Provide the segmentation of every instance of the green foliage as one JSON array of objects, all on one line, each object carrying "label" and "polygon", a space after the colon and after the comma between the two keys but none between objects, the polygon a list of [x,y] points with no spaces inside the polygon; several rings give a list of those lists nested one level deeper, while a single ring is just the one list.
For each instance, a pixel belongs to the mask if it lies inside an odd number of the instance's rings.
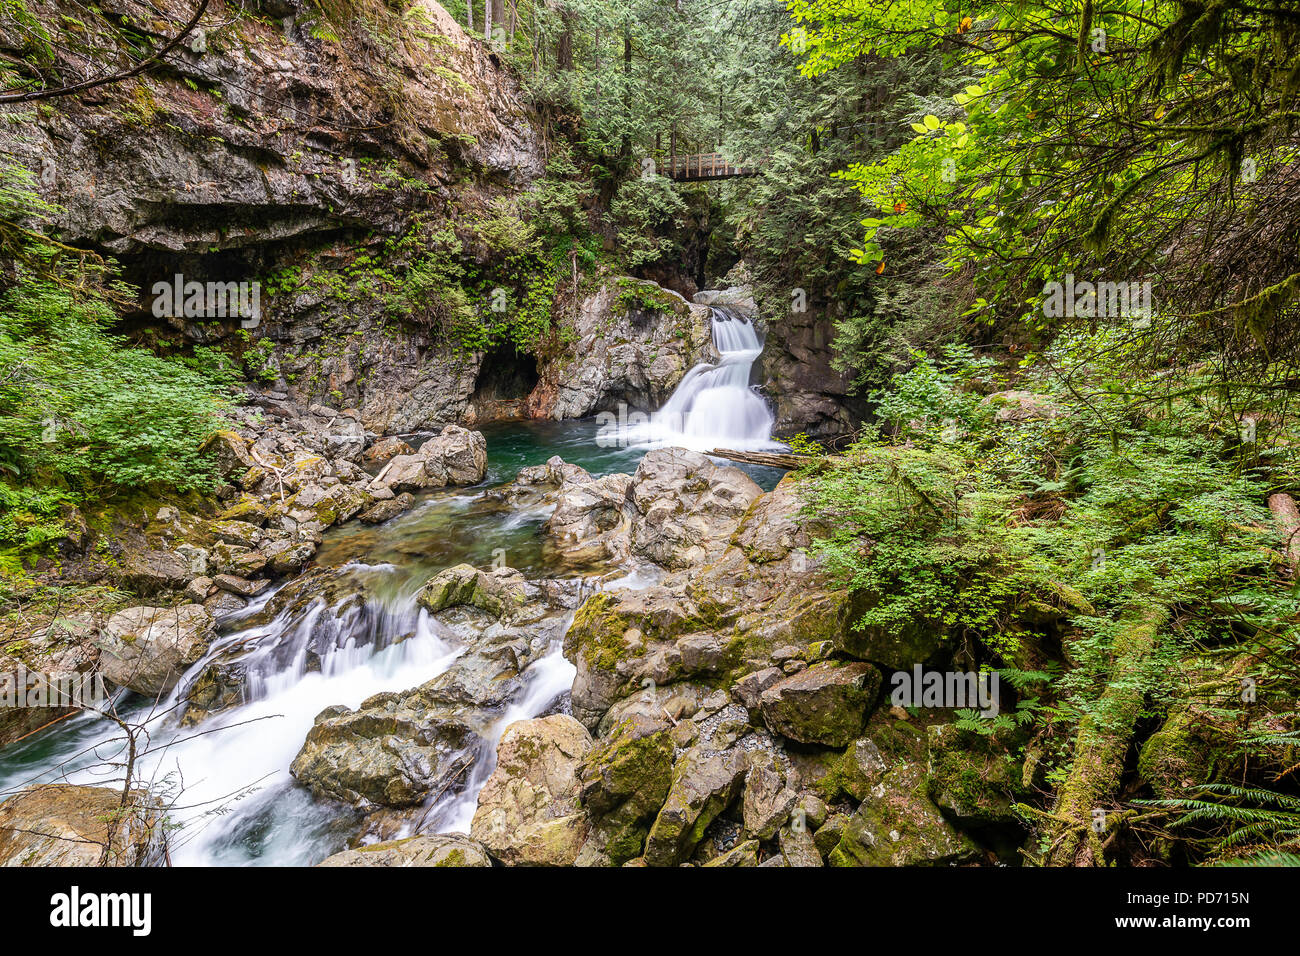
[{"label": "green foliage", "polygon": [[208,487],[213,479],[210,464],[198,453],[198,446],[213,427],[223,403],[218,390],[233,375],[228,366],[214,364],[215,352],[200,352],[192,369],[131,345],[107,331],[116,317],[106,301],[92,296],[82,297],[36,278],[25,278],[0,299],[0,454],[19,479],[40,481],[58,479],[81,491],[100,486],[131,488],[157,483],[184,490]]}]

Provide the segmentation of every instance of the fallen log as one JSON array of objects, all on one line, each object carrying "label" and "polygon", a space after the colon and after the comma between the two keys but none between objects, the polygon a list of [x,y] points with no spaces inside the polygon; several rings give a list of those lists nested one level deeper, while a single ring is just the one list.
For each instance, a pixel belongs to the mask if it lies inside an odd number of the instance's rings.
[{"label": "fallen log", "polygon": [[728,449],[715,449],[707,453],[711,456],[724,458],[742,463],[791,470],[795,469],[811,459],[807,456],[801,456],[785,453],[750,452]]},{"label": "fallen log", "polygon": [[1052,840],[1044,862],[1054,866],[1096,866],[1105,865],[1102,836],[1108,828],[1104,811],[1112,806],[1123,772],[1125,759],[1143,702],[1144,692],[1137,677],[1154,650],[1158,633],[1168,620],[1168,610],[1158,604],[1132,610],[1122,621],[1111,648],[1115,659],[1107,686],[1092,712],[1081,719],[1074,747],[1074,758],[1067,777],[1059,789],[1048,832]]}]

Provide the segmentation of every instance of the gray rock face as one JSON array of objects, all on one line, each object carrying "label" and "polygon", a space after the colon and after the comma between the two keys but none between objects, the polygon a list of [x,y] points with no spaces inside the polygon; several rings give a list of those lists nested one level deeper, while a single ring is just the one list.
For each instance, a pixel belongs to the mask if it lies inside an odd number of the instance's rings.
[{"label": "gray rock face", "polygon": [[[37,174],[43,197],[62,209],[53,222],[64,241],[118,256],[144,295],[142,310],[151,310],[155,282],[260,281],[260,314],[252,323],[259,373],[277,377],[294,399],[354,404],[374,432],[405,431],[460,419],[475,387],[481,356],[452,356],[438,348],[429,329],[393,323],[374,284],[360,277],[361,302],[323,290],[351,261],[381,251],[385,239],[405,233],[419,215],[439,220],[484,209],[495,196],[523,188],[544,171],[542,139],[514,77],[481,40],[470,38],[438,3],[418,0],[404,9],[409,42],[376,47],[369,34],[346,21],[332,25],[338,40],[317,38],[308,25],[320,14],[297,0],[275,0],[289,14],[290,29],[256,14],[227,21],[213,10],[201,22],[221,36],[200,53],[184,45],[168,57],[168,71],[149,71],[134,81],[126,98],[93,92],[4,127],[2,146]],[[71,0],[38,0],[29,8],[63,50],[90,43],[109,62],[127,62],[121,33],[99,30]],[[157,37],[160,23],[184,23],[194,11],[180,0],[112,0],[104,14],[131,29]],[[187,339],[211,345],[240,332],[239,317],[171,320]],[[350,457],[361,451],[360,422],[341,422],[322,438],[334,454]],[[7,46],[22,50],[24,26],[0,25]],[[72,55],[59,66],[63,77],[80,77],[84,66]],[[370,248],[337,238],[346,233],[374,236]],[[394,23],[372,26],[394,36]]]},{"label": "gray rock face", "polygon": [[483,846],[474,840],[458,834],[422,834],[410,838],[375,844],[334,854],[317,865],[323,867],[489,867],[493,864]]},{"label": "gray rock face", "polygon": [[0,804],[0,866],[11,867],[97,867],[104,861],[110,866],[136,866],[161,864],[165,844],[164,813],[160,804],[138,790],[130,793],[124,813],[120,811],[122,796],[120,788],[51,784],[32,787],[18,792]]},{"label": "gray rock face", "polygon": [[656,449],[645,455],[631,481],[628,496],[632,511],[631,552],[662,566],[674,570],[701,564],[726,549],[732,532],[750,506],[762,493],[761,488],[739,469],[715,465],[707,456],[682,449]]},{"label": "gray rock face", "polygon": [[165,695],[173,688],[186,669],[196,663],[207,650],[215,636],[212,619],[200,604],[188,604],[175,608],[135,607],[115,614],[105,625],[98,641],[101,671],[108,680],[147,696]]},{"label": "gray rock face", "polygon": [[544,718],[517,722],[507,728],[498,746],[497,765],[479,795],[470,835],[485,844],[492,856],[509,865],[569,866],[575,861],[589,831],[588,817],[580,810],[578,770],[591,746],[591,737],[583,726],[568,715],[556,715]]},{"label": "gray rock face", "polygon": [[688,303],[685,299],[650,282],[623,279],[606,284],[580,303],[573,327],[578,339],[563,355],[539,368],[541,380],[529,402],[531,414],[557,419],[581,417],[602,411],[619,412],[619,402],[632,410],[651,411],[661,405],[691,367],[714,356],[709,309]]}]

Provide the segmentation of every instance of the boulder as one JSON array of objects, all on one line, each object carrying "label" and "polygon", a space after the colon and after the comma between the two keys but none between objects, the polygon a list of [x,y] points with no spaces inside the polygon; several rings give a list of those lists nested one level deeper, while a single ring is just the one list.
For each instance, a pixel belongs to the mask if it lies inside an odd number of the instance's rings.
[{"label": "boulder", "polygon": [[366,449],[362,456],[363,461],[372,464],[383,463],[398,455],[410,455],[414,453],[414,449],[404,440],[395,436],[389,436],[378,439]]},{"label": "boulder", "polygon": [[505,566],[491,571],[481,571],[468,564],[460,564],[437,574],[426,583],[418,598],[419,604],[433,614],[450,607],[465,606],[477,607],[497,618],[508,617],[521,608],[527,600],[525,579],[521,572]]},{"label": "boulder", "polygon": [[825,661],[785,678],[765,690],[760,697],[760,709],[764,722],[773,732],[802,743],[839,747],[845,746],[856,738],[876,701],[881,681],[880,672],[865,663]]},{"label": "boulder", "polygon": [[412,837],[346,850],[329,857],[317,865],[323,867],[490,867],[492,863],[484,847],[474,840],[459,834],[422,834]]},{"label": "boulder", "polygon": [[480,792],[470,832],[472,837],[485,845],[493,857],[508,865],[571,866],[588,836],[589,820],[579,805],[580,783],[577,772],[593,741],[585,728],[571,717],[561,714],[538,719],[516,722],[507,727],[497,748],[497,765]]},{"label": "boulder", "polygon": [[466,784],[470,768],[483,754],[491,727],[523,687],[518,675],[532,658],[529,646],[520,639],[506,639],[499,643],[473,647],[455,660],[448,670],[417,688],[400,693],[384,692],[367,699],[355,710],[339,705],[325,709],[317,717],[290,769],[293,776],[318,796],[343,801],[361,808],[414,806],[433,794],[455,793]]},{"label": "boulder", "polygon": [[640,855],[651,823],[664,802],[672,782],[674,745],[665,721],[655,721],[636,716],[620,721],[608,730],[587,754],[579,771],[582,804],[592,819],[592,830],[576,861],[578,865],[620,865]]},{"label": "boulder", "polygon": [[204,656],[215,636],[212,619],[201,604],[188,604],[173,608],[134,607],[113,615],[105,625],[97,642],[100,652],[100,668],[106,679],[146,696],[161,697],[169,693],[186,670]]},{"label": "boulder", "polygon": [[123,579],[128,586],[143,596],[148,597],[163,591],[182,589],[195,574],[191,572],[189,562],[176,552],[154,549],[130,555],[122,564]]},{"label": "boulder", "polygon": [[946,865],[971,861],[977,857],[976,847],[950,825],[927,795],[927,779],[923,766],[909,762],[891,769],[869,793],[849,819],[836,846],[828,856],[832,866],[903,866]]},{"label": "boulder", "polygon": [[680,569],[700,565],[721,553],[751,504],[762,494],[762,489],[738,468],[717,466],[705,455],[677,448],[651,450],[642,458],[627,492],[631,513],[631,549],[634,554],[668,569]]},{"label": "boulder", "polygon": [[486,442],[481,433],[450,424],[437,436],[428,440],[414,454],[394,456],[377,477],[397,492],[478,483],[486,474],[487,457]]},{"label": "boulder", "polygon": [[359,521],[368,524],[380,524],[390,520],[406,512],[414,505],[415,499],[413,495],[407,492],[402,493],[379,501],[360,514]]},{"label": "boulder", "polygon": [[737,749],[714,751],[697,747],[690,750],[677,761],[668,795],[650,830],[646,841],[644,857],[647,864],[654,866],[673,866],[687,859],[703,837],[710,823],[732,804],[739,793],[746,769],[744,754]]},{"label": "boulder", "polygon": [[1013,757],[1009,749],[988,738],[969,731],[960,731],[952,724],[935,724],[927,727],[927,770],[930,796],[947,817],[963,825],[1016,824],[1020,819],[1013,810],[1014,803],[1029,796],[1022,782],[1022,764]]},{"label": "boulder", "polygon": [[746,776],[742,804],[745,835],[763,841],[771,839],[788,819],[798,799],[797,793],[786,785],[785,776],[770,758],[754,761]]},{"label": "boulder", "polygon": [[165,813],[160,802],[139,791],[131,791],[124,811],[121,789],[63,784],[33,786],[19,792],[0,803],[0,867],[96,867],[105,862],[110,866],[161,865],[165,846]]},{"label": "boulder", "polygon": [[241,475],[255,464],[250,455],[247,443],[235,432],[228,430],[220,430],[208,437],[200,447],[200,453],[211,454],[216,464],[218,472],[223,478]]}]

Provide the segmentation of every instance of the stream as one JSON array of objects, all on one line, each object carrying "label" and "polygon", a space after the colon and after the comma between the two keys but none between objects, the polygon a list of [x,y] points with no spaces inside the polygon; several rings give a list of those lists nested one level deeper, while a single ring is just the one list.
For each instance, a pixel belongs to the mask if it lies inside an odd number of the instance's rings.
[{"label": "stream", "polygon": [[[560,651],[571,612],[551,633],[559,635],[522,673],[522,688],[495,723],[487,747],[460,792],[434,797],[410,819],[376,836],[358,812],[343,804],[313,798],[288,772],[317,714],[333,704],[355,708],[374,693],[412,689],[445,671],[466,645],[465,633],[419,607],[416,594],[431,575],[462,562],[485,568],[497,560],[521,571],[529,578],[582,578],[584,589],[644,587],[656,577],[636,569],[570,565],[549,549],[542,529],[551,508],[514,508],[484,493],[514,478],[520,468],[543,463],[555,454],[598,475],[633,471],[647,448],[670,437],[661,431],[653,442],[614,448],[599,440],[595,420],[483,425],[489,454],[487,476],[478,486],[424,493],[410,511],[379,527],[352,523],[328,530],[312,569],[259,595],[247,608],[218,622],[218,637],[203,659],[187,672],[170,699],[158,703],[127,693],[118,699],[119,714],[147,726],[136,776],[171,802],[170,817],[183,825],[171,837],[170,854],[173,865],[310,865],[343,848],[365,829],[367,841],[424,832],[468,831],[480,788],[492,769],[496,741],[509,723],[549,712],[562,703],[576,672]],[[124,737],[114,723],[85,712],[0,752],[0,790],[53,781],[108,785],[120,775]],[[748,363],[742,369],[724,348],[723,373],[708,365],[691,370],[665,409],[686,389],[687,421],[699,423],[695,433],[753,444],[772,419],[761,399],[747,387]],[[181,699],[200,672],[236,652],[245,675],[239,704],[188,725],[179,719]],[[744,467],[765,490],[781,478],[778,470]],[[728,423],[745,431],[728,434]]]}]

